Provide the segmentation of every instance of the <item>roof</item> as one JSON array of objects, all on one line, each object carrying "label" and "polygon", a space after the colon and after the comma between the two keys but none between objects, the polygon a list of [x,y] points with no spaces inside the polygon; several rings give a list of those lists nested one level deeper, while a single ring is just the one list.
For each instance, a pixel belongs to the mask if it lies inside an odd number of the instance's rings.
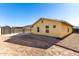
[{"label": "roof", "polygon": [[72,28],[76,29],[79,29],[79,26],[75,26]]},{"label": "roof", "polygon": [[46,20],[55,21],[67,24],[73,27],[73,25],[72,25],[66,21],[62,20],[54,19],[44,18],[40,18],[40,19],[36,21],[33,25],[34,25],[41,20]]},{"label": "roof", "polygon": [[9,26],[3,26],[0,28],[12,28]]},{"label": "roof", "polygon": [[33,25],[25,25],[27,26],[22,26],[25,27],[31,27]]},{"label": "roof", "polygon": [[18,29],[22,29],[24,27],[13,27],[11,28]]}]

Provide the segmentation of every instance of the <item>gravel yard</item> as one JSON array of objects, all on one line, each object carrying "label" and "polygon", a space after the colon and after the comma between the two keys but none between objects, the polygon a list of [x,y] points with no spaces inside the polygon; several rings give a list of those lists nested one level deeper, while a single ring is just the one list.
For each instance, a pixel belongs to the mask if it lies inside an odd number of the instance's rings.
[{"label": "gravel yard", "polygon": [[53,44],[60,42],[61,40],[55,38],[49,37],[44,37],[36,35],[24,34],[26,35],[21,35],[15,34],[17,35],[13,35],[9,34],[11,35],[4,35],[0,37],[0,55],[9,56],[54,56],[52,55],[57,56],[63,55],[61,56],[72,56],[77,55],[75,56],[79,55],[79,53],[66,49],[55,45]]}]

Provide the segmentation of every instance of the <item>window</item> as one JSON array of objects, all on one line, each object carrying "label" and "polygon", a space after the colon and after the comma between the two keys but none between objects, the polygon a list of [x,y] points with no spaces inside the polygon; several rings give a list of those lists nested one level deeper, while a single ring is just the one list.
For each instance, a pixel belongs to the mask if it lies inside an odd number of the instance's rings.
[{"label": "window", "polygon": [[33,25],[32,26],[33,28]]},{"label": "window", "polygon": [[43,19],[41,22],[43,23]]},{"label": "window", "polygon": [[23,29],[23,34],[25,31],[25,29]]},{"label": "window", "polygon": [[53,28],[56,28],[56,25],[53,25]]},{"label": "window", "polygon": [[49,26],[48,25],[44,27],[46,28],[45,32],[48,33],[49,33]]},{"label": "window", "polygon": [[46,28],[49,28],[49,26],[46,26]]},{"label": "window", "polygon": [[69,29],[68,27],[68,31],[69,33]]},{"label": "window", "polygon": [[40,32],[39,27],[37,27],[37,32]]},{"label": "window", "polygon": [[49,33],[49,30],[46,30],[46,33]]}]

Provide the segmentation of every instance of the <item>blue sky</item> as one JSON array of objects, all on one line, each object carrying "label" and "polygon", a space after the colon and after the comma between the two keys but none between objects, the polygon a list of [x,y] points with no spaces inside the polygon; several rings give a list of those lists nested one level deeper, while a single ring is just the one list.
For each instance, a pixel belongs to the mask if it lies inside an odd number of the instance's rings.
[{"label": "blue sky", "polygon": [[47,18],[58,19],[67,21],[73,25],[75,26],[79,26],[79,4],[65,4],[55,3],[57,4],[54,3],[50,3],[52,4],[48,3],[50,4],[44,3],[45,4],[39,3],[40,4],[36,3],[38,4],[30,3],[12,3],[14,4],[8,3],[10,4],[6,3],[7,4],[3,3],[0,3],[0,26],[8,25],[11,26],[21,26],[28,25],[32,24],[40,18],[43,17]]}]

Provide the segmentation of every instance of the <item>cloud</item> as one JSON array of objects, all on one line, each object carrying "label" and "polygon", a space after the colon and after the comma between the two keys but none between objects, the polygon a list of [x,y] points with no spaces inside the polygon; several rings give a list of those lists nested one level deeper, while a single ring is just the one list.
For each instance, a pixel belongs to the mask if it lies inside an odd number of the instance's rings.
[{"label": "cloud", "polygon": [[67,20],[68,22],[75,26],[79,26],[79,19],[78,18],[74,18],[76,19]]}]

